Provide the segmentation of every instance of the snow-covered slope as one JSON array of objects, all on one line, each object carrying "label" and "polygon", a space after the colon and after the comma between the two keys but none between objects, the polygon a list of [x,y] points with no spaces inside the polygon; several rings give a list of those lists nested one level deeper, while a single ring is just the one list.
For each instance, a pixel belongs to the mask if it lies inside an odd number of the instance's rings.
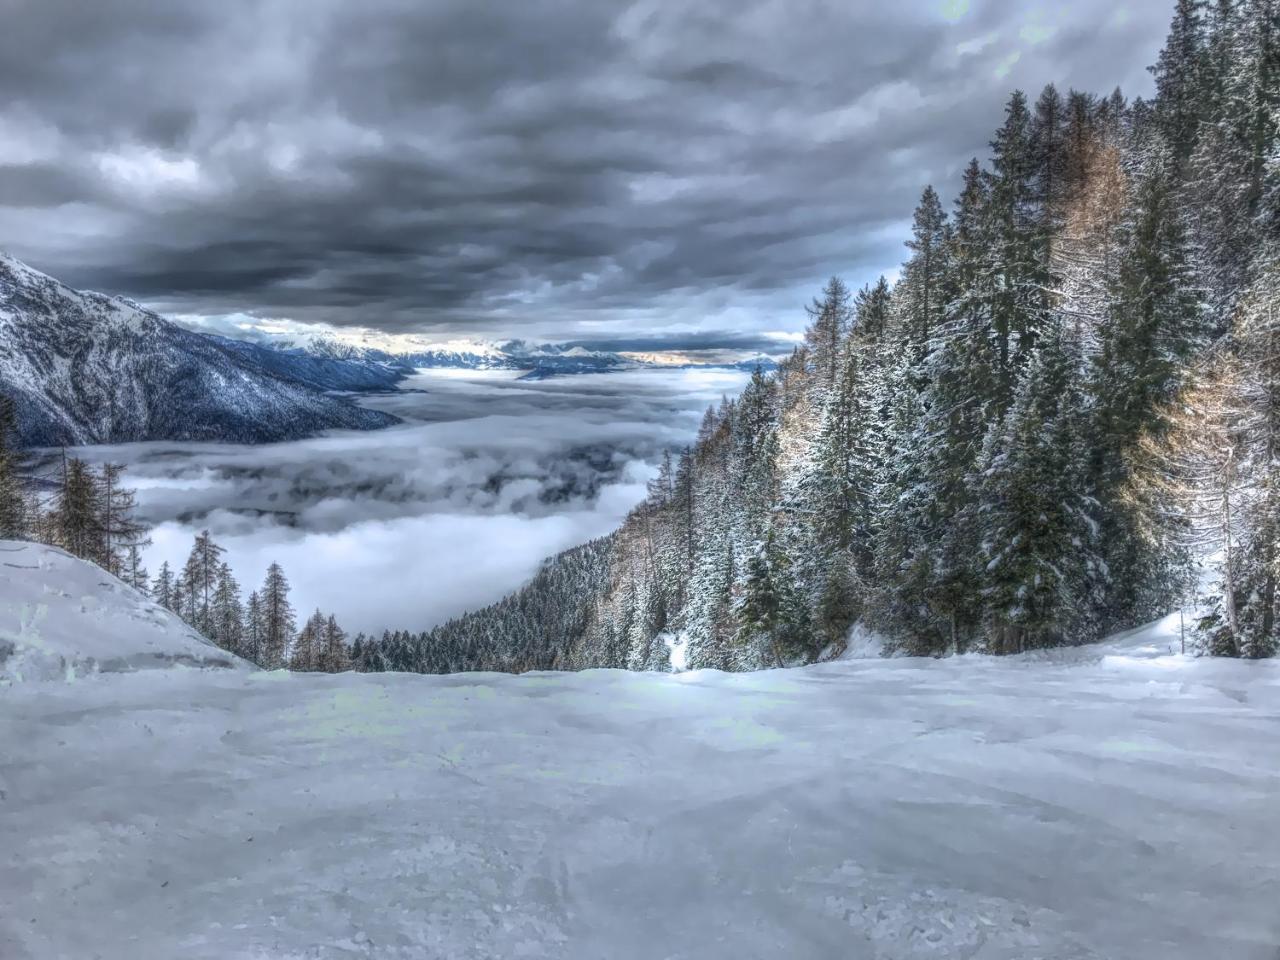
[{"label": "snow-covered slope", "polygon": [[262,442],[303,437],[328,428],[373,429],[396,421],[388,414],[361,408],[271,368],[259,358],[228,346],[219,339],[186,330],[126,299],[76,291],[4,254],[0,254],[0,390],[16,402],[20,441],[28,446],[168,439]]},{"label": "snow-covered slope", "polygon": [[71,680],[89,675],[184,666],[247,669],[249,665],[205,640],[174,615],[94,565],[74,558],[59,549],[42,545],[0,540],[0,687],[40,680]]},{"label": "snow-covered slope", "polygon": [[1280,832],[1275,829],[1280,783],[1280,663],[1194,660],[1167,654],[1167,630],[1074,650],[1060,662],[1035,657],[865,660],[754,674],[583,674],[302,676],[169,671],[0,690],[0,956],[13,960],[65,957],[301,958],[584,958],[613,960],[783,958],[864,960],[1275,960],[1280,932]]}]

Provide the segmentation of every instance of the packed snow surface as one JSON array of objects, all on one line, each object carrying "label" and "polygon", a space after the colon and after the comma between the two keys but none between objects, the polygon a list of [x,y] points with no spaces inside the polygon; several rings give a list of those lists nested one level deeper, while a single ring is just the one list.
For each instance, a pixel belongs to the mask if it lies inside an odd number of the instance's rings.
[{"label": "packed snow surface", "polygon": [[178,667],[233,667],[247,670],[248,665],[209,642],[178,618],[93,564],[75,558],[56,548],[30,543],[0,540],[0,688],[14,683],[44,680],[71,680],[91,674]]},{"label": "packed snow surface", "polygon": [[957,958],[961,960],[1275,960],[1280,944],[1280,664],[1195,660],[1175,655],[1177,621],[1100,646],[1011,659],[855,660],[767,673],[452,675],[299,676],[231,671],[152,671],[0,688],[0,957],[24,958],[679,958]]}]

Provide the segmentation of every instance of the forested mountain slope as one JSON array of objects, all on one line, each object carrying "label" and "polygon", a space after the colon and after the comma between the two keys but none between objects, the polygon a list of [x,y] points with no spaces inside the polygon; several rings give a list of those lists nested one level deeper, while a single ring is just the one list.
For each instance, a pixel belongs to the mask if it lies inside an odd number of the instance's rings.
[{"label": "forested mountain slope", "polygon": [[361,670],[448,673],[469,670],[491,670],[513,672],[570,668],[569,651],[585,640],[594,615],[593,603],[608,590],[614,547],[612,538],[602,538],[564,552],[548,560],[527,586],[490,607],[464,615],[424,633],[386,632],[379,638],[358,637],[351,653],[356,668]]},{"label": "forested mountain slope", "polygon": [[397,422],[390,414],[360,408],[323,392],[322,363],[309,364],[311,376],[300,379],[298,369],[285,370],[268,348],[236,346],[219,338],[188,331],[127,300],[72,289],[10,257],[0,254],[0,394],[14,401],[18,445],[29,446],[159,440],[207,440],[263,442],[303,437],[328,428],[372,429]]},{"label": "forested mountain slope", "polygon": [[[834,279],[813,305],[806,343],[773,375],[756,374],[742,396],[708,411],[696,443],[665,465],[649,496],[611,540],[607,585],[566,599],[587,629],[565,636],[556,664],[665,669],[669,630],[687,637],[689,666],[744,669],[810,660],[837,646],[857,619],[884,632],[892,648],[921,655],[978,649],[999,653],[1088,641],[1180,607],[1195,579],[1191,559],[1207,556],[1214,577],[1195,636],[1210,652],[1257,657],[1277,651],[1280,501],[1280,5],[1271,0],[1181,1],[1155,73],[1158,95],[1151,102],[1047,88],[1032,102],[1020,92],[1010,97],[987,164],[970,163],[949,210],[932,186],[922,192],[898,283],[879,282],[853,294]],[[475,616],[486,636],[523,636],[511,612],[536,602],[525,597]],[[430,657],[407,651],[398,662],[427,663]]]}]

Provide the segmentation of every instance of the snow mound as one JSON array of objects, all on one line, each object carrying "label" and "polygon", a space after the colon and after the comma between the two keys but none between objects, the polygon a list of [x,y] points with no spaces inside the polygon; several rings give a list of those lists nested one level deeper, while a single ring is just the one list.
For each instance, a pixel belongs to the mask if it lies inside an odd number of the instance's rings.
[{"label": "snow mound", "polygon": [[248,664],[209,642],[174,615],[97,566],[75,558],[59,549],[39,544],[0,540],[0,686],[29,681],[68,680],[99,673],[114,673],[179,666],[248,669]]},{"label": "snow mound", "polygon": [[886,644],[885,638],[880,634],[859,620],[852,626],[848,633],[844,650],[833,659],[842,660],[852,660],[875,659],[883,657]]}]

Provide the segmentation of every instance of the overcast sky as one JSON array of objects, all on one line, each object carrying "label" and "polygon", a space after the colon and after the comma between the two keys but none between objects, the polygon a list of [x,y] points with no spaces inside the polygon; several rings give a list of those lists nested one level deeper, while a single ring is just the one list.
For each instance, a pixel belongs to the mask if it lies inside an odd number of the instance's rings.
[{"label": "overcast sky", "polygon": [[76,286],[126,294],[168,313],[214,316],[236,314],[434,334],[602,340],[698,333],[701,340],[800,327],[803,301],[833,272],[858,285],[899,264],[907,220],[923,185],[933,181],[949,200],[966,159],[985,150],[1011,88],[1037,92],[1045,83],[1145,95],[1173,0],[896,0],[508,0],[0,0],[0,248]]}]

